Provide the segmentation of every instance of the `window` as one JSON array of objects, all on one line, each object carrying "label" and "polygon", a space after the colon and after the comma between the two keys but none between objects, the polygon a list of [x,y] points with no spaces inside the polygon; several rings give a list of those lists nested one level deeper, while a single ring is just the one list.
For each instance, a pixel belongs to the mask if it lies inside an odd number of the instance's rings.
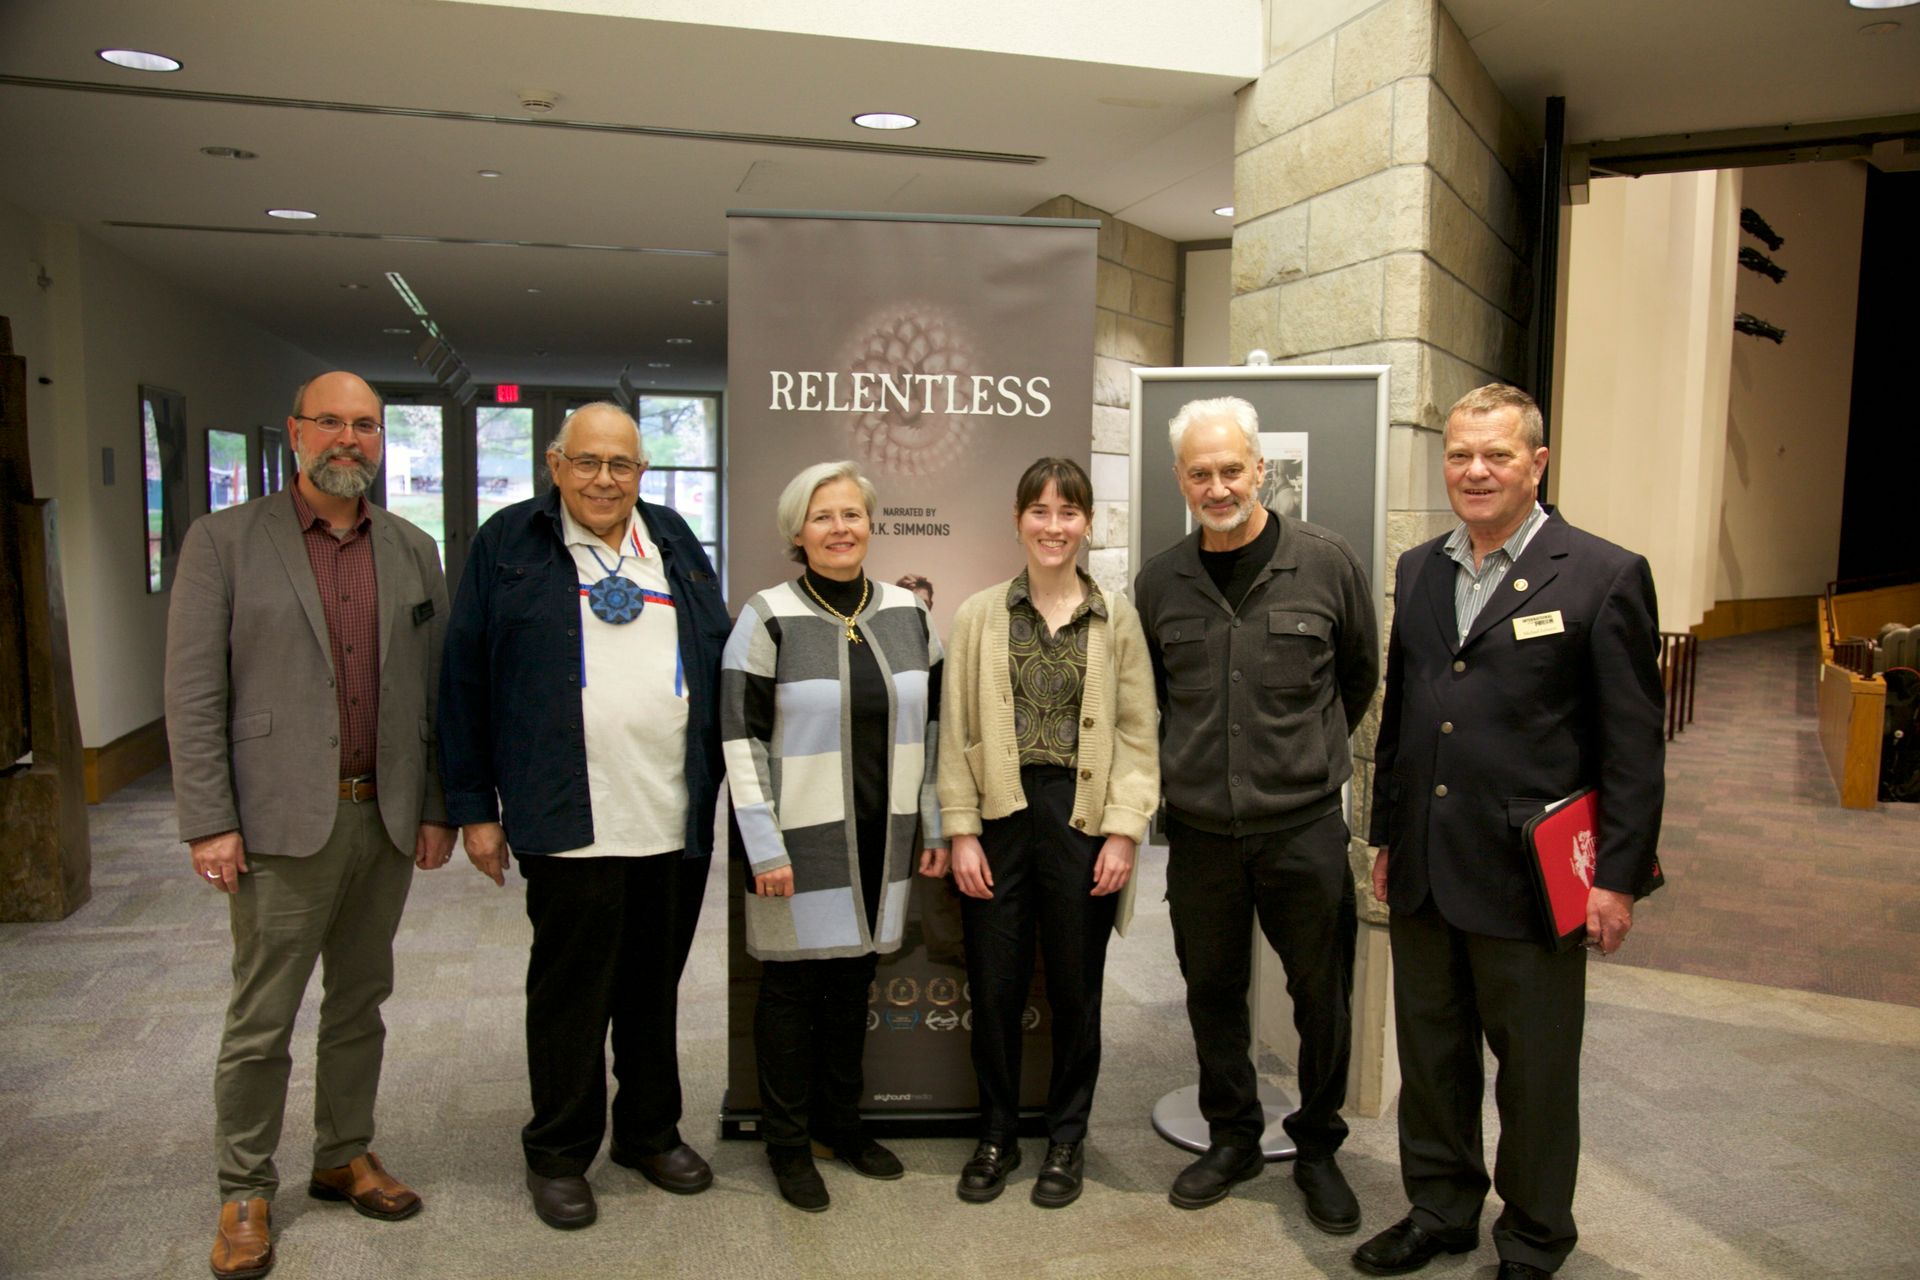
[{"label": "window", "polygon": [[648,501],[672,507],[686,520],[719,572],[723,569],[720,552],[722,500],[721,453],[719,398],[711,395],[641,395],[638,418],[650,466],[641,483],[641,496]]}]

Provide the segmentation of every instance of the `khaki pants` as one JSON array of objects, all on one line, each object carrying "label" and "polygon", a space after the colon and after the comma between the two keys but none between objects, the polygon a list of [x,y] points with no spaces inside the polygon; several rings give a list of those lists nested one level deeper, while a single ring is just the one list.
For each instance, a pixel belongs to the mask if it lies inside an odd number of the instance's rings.
[{"label": "khaki pants", "polygon": [[411,883],[414,862],[387,837],[376,803],[342,800],[329,841],[310,857],[252,855],[229,906],[234,947],[232,992],[215,1077],[215,1140],[219,1187],[224,1201],[274,1196],[279,1181],[273,1158],[281,1133],[291,1061],[289,1049],[295,1021],[316,960],[324,967],[316,1056],[313,1168],[337,1167],[364,1153],[371,1141],[385,1030],[379,1009],[393,986],[392,944]]}]

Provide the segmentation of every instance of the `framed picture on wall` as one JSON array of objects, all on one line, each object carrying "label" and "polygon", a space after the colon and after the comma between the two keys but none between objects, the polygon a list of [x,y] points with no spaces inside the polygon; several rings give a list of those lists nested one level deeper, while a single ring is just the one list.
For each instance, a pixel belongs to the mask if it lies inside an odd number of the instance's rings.
[{"label": "framed picture on wall", "polygon": [[245,502],[251,497],[251,470],[248,457],[248,436],[244,433],[211,428],[207,433],[206,463],[207,479],[207,510],[216,511]]},{"label": "framed picture on wall", "polygon": [[184,394],[159,387],[142,385],[138,388],[140,436],[143,480],[142,486],[145,576],[148,593],[161,593],[169,588],[189,518],[187,484],[187,442]]},{"label": "framed picture on wall", "polygon": [[1266,464],[1260,495],[1263,505],[1294,518],[1308,520],[1344,536],[1375,584],[1382,581],[1385,540],[1389,366],[1294,365],[1132,369],[1133,476],[1130,509],[1130,563],[1133,572],[1192,530],[1191,517],[1176,482],[1168,424],[1183,405],[1194,400],[1233,396],[1252,404],[1258,417],[1260,452]]}]

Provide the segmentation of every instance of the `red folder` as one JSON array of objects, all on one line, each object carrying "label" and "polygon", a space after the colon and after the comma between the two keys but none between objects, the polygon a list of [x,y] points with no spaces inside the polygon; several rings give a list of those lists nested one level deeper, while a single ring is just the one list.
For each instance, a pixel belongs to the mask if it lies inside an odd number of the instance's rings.
[{"label": "red folder", "polygon": [[1588,897],[1595,871],[1599,809],[1599,791],[1589,786],[1550,806],[1526,823],[1524,831],[1529,863],[1543,920],[1556,951],[1564,951],[1580,944],[1586,937]]}]

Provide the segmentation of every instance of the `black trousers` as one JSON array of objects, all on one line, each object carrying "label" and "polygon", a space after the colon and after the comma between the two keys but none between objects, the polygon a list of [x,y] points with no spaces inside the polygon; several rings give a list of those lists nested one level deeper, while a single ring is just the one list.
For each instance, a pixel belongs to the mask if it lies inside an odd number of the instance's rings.
[{"label": "black trousers", "polygon": [[[1556,954],[1538,942],[1492,938],[1455,929],[1429,903],[1420,912],[1390,915],[1399,1060],[1402,1073],[1399,1127],[1403,1181],[1413,1220],[1427,1230],[1474,1228],[1491,1184],[1505,1203],[1492,1233],[1500,1257],[1555,1271],[1577,1239],[1572,1210],[1580,1146],[1578,1073],[1584,1022],[1585,951],[1578,949]],[[1490,1185],[1482,1145],[1483,1037],[1498,1062],[1495,1095],[1501,1126],[1494,1176]]]},{"label": "black trousers", "polygon": [[760,990],[755,1010],[754,1035],[762,1108],[761,1132],[768,1146],[799,1147],[811,1137],[829,1146],[853,1145],[860,1136],[868,988],[876,973],[878,955],[870,952],[859,956],[763,963]]},{"label": "black trousers", "polygon": [[1332,1156],[1349,1131],[1338,1111],[1344,1102],[1351,1049],[1350,1003],[1357,925],[1354,885],[1347,854],[1348,828],[1336,811],[1288,830],[1240,837],[1211,834],[1169,819],[1168,903],[1200,1070],[1199,1103],[1214,1145],[1259,1146],[1265,1116],[1258,1098],[1247,1000],[1252,970],[1251,937],[1254,919],[1282,961],[1300,1043],[1298,1071],[1300,1106],[1282,1122],[1304,1159]]},{"label": "black trousers", "polygon": [[991,899],[961,898],[973,1016],[971,1051],[981,1099],[981,1138],[1004,1145],[1017,1135],[1025,1007],[1033,973],[1036,938],[1044,958],[1044,980],[1052,1015],[1052,1057],[1045,1120],[1050,1142],[1084,1141],[1101,1057],[1100,1017],[1105,958],[1119,895],[1092,896],[1093,866],[1104,840],[1071,827],[1075,785],[1071,768],[1030,765],[1020,770],[1027,808],[984,824],[980,839],[994,880]]},{"label": "black trousers", "polygon": [[584,1174],[599,1150],[607,1128],[606,1047],[610,1028],[617,1090],[612,1106],[612,1140],[625,1151],[644,1155],[669,1150],[681,1141],[677,1126],[682,1107],[676,1036],[678,986],[701,910],[710,857],[686,859],[676,852],[646,857],[558,858],[534,855],[519,859],[527,883],[526,908],[534,933],[527,974],[526,1034],[533,1115],[521,1132],[528,1168],[545,1178]]}]

